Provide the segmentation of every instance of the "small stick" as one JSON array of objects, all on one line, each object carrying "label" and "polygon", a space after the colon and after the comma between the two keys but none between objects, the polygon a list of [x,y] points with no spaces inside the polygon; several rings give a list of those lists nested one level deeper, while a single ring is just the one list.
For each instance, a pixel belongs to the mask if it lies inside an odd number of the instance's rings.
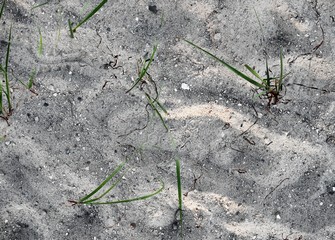
[{"label": "small stick", "polygon": [[273,189],[265,196],[264,200],[266,200],[266,198],[274,192],[284,181],[289,179],[290,178],[286,178],[282,180],[281,180],[277,186]]}]

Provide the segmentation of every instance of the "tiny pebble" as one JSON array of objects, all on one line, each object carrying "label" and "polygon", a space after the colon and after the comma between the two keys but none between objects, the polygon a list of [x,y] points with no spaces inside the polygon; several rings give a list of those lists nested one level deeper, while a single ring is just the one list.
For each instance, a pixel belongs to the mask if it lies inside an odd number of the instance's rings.
[{"label": "tiny pebble", "polygon": [[190,88],[188,84],[184,83],[182,83],[181,86],[182,89],[186,90],[190,90]]}]

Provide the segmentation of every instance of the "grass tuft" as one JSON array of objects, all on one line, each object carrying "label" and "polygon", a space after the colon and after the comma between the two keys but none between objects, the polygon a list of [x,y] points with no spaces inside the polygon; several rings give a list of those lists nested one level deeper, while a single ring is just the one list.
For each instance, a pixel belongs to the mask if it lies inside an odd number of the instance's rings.
[{"label": "grass tuft", "polygon": [[153,49],[153,51],[148,62],[144,62],[144,64],[142,68],[139,72],[139,76],[136,80],[135,82],[130,89],[125,92],[128,93],[134,89],[142,80],[148,73],[148,70],[150,66],[154,59],[154,56],[157,50],[157,45],[155,45]]},{"label": "grass tuft", "polygon": [[122,169],[126,163],[127,163],[128,159],[127,160],[119,165],[101,184],[90,193],[77,201],[70,200],[69,202],[75,205],[78,204],[94,205],[109,204],[126,203],[135,201],[144,200],[154,196],[161,192],[164,188],[164,184],[163,181],[160,181],[161,185],[160,188],[153,192],[138,197],[126,199],[111,201],[98,201],[102,198],[108,194],[112,189],[116,187],[119,182],[121,181],[124,176],[126,172],[122,173],[121,176],[116,179],[107,190],[103,191],[103,193],[99,195],[98,194],[99,191],[117,175]]},{"label": "grass tuft", "polygon": [[[148,103],[146,107],[150,106],[154,113],[157,114],[165,129],[167,131],[169,130],[167,125],[162,115],[162,112],[166,114],[168,114],[167,110],[164,107],[159,101],[159,95],[156,83],[148,72],[149,68],[154,60],[154,57],[157,50],[157,45],[155,45],[149,59],[143,61],[139,61],[138,66],[138,76],[137,78],[131,87],[131,88],[126,91],[126,93],[128,93],[137,87],[142,91],[143,91]],[[149,88],[149,86],[154,88],[155,97],[150,94],[152,92]],[[139,64],[142,63],[142,67],[140,69]],[[145,86],[148,86],[148,89],[145,89]],[[146,109],[147,113],[149,112]]]},{"label": "grass tuft", "polygon": [[242,78],[250,83],[256,87],[258,92],[257,96],[264,97],[268,99],[268,108],[273,104],[277,104],[282,97],[281,93],[283,89],[283,79],[289,74],[284,74],[283,60],[283,56],[282,49],[280,51],[280,73],[279,77],[273,76],[271,78],[270,74],[271,70],[269,68],[268,64],[267,55],[265,60],[266,70],[266,76],[267,77],[263,78],[252,68],[249,65],[245,64],[246,69],[257,79],[254,79],[248,76],[227,63],[213,54],[188,40],[184,40],[189,44],[205,53],[226,67],[238,76]]}]

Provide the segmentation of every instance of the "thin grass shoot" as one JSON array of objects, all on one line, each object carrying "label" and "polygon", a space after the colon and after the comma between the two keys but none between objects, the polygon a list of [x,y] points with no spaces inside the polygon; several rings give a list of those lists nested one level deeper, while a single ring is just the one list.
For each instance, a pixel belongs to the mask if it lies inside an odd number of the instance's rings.
[{"label": "thin grass shoot", "polygon": [[110,186],[99,195],[98,194],[101,189],[108,183],[111,182],[114,177],[121,172],[128,160],[127,158],[127,160],[120,164],[102,183],[90,193],[77,201],[71,201],[73,200],[68,201],[74,204],[99,205],[104,204],[111,204],[126,203],[135,201],[144,200],[152,197],[156,195],[161,192],[164,188],[164,183],[160,180],[161,185],[158,189],[153,192],[138,197],[111,201],[98,201],[101,199],[105,196],[120,183],[126,173],[126,171],[120,174],[121,176],[117,177],[117,178]]},{"label": "thin grass shoot", "polygon": [[70,34],[71,38],[74,38],[74,34],[80,26],[90,19],[94,14],[101,9],[106,2],[107,4],[107,0],[103,0],[89,13],[85,16],[83,20],[82,20],[73,28],[72,29],[72,24],[73,24],[69,19],[68,22],[69,28],[70,30]]},{"label": "thin grass shoot", "polygon": [[41,56],[43,55],[43,39],[42,34],[40,28],[38,28],[39,35],[38,48],[38,55]]},{"label": "thin grass shoot", "polygon": [[3,0],[3,1],[0,11],[0,20],[3,14],[4,9],[6,1],[7,0]]},{"label": "thin grass shoot", "polygon": [[7,99],[8,109],[9,113],[13,112],[12,111],[11,95],[10,90],[10,86],[8,74],[9,58],[10,54],[11,42],[12,35],[11,30],[12,32],[12,27],[11,25],[9,32],[8,41],[6,57],[5,62],[5,66],[3,70],[4,75],[5,79],[5,90],[4,92]]},{"label": "thin grass shoot", "polygon": [[266,76],[263,78],[252,68],[246,64],[244,65],[247,69],[256,79],[254,79],[248,76],[227,63],[213,54],[193,43],[187,40],[184,40],[189,44],[203,52],[211,57],[226,67],[238,76],[242,78],[250,83],[256,87],[257,87],[257,95],[255,96],[264,97],[268,99],[268,108],[272,104],[277,104],[282,97],[281,93],[283,89],[283,80],[289,75],[284,73],[283,61],[283,57],[282,48],[280,51],[280,76],[270,76],[271,71],[268,64],[268,58],[266,54],[265,61],[265,72]]},{"label": "thin grass shoot", "polygon": [[135,82],[130,89],[125,92],[128,93],[134,89],[142,80],[143,78],[147,73],[150,66],[153,61],[155,54],[157,50],[157,45],[155,45],[153,49],[153,51],[148,62],[144,64],[140,72],[139,76],[136,80]]},{"label": "thin grass shoot", "polygon": [[36,6],[31,7],[31,10],[33,10],[37,8],[41,7],[49,3],[51,1],[47,1],[45,2],[40,4],[34,5]]},{"label": "thin grass shoot", "polygon": [[180,232],[182,236],[183,228],[183,216],[182,199],[182,194],[181,181],[180,164],[180,160],[178,159],[176,159],[176,172],[177,178],[178,196],[178,206],[180,222],[181,231]]}]

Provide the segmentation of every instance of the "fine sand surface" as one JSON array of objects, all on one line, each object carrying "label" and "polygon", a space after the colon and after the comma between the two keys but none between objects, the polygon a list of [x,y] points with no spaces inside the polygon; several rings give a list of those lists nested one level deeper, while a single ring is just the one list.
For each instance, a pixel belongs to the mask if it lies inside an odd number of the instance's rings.
[{"label": "fine sand surface", "polygon": [[[4,64],[10,26],[12,26],[12,37],[9,63],[12,98],[14,110],[7,122],[0,118],[0,239],[36,240],[93,239],[181,239],[178,208],[178,196],[175,159],[180,159],[183,197],[183,238],[192,240],[213,239],[238,240],[260,239],[265,240],[335,240],[335,9],[333,0],[167,0],[117,0],[109,1],[70,38],[68,20],[77,23],[95,6],[99,4],[100,0],[52,0],[37,9],[32,7],[47,1],[19,0],[8,0],[0,24],[0,59]],[[263,76],[265,72],[265,50],[269,57],[269,66],[275,76],[279,73],[279,52],[283,47],[285,72],[290,72],[285,83],[284,96],[279,103],[268,108],[267,100],[257,98],[250,84],[187,43],[183,39],[190,40],[222,58],[230,64],[245,72],[244,63],[253,67]],[[165,185],[164,190],[154,197],[141,201],[111,205],[71,205],[70,200],[78,200],[94,189],[121,163],[128,158],[127,172],[118,185],[103,200],[125,199],[149,193],[159,189],[161,179]],[[142,58],[148,60],[156,43],[158,48],[148,72],[157,85],[160,101],[169,114],[161,114],[170,130],[166,132],[159,118],[148,105],[143,91],[137,87],[127,93],[138,76],[137,61]],[[27,82],[33,69],[38,70],[31,93],[17,79]],[[42,36],[43,54],[38,54],[39,30]],[[143,84],[147,92],[151,85]]]}]

